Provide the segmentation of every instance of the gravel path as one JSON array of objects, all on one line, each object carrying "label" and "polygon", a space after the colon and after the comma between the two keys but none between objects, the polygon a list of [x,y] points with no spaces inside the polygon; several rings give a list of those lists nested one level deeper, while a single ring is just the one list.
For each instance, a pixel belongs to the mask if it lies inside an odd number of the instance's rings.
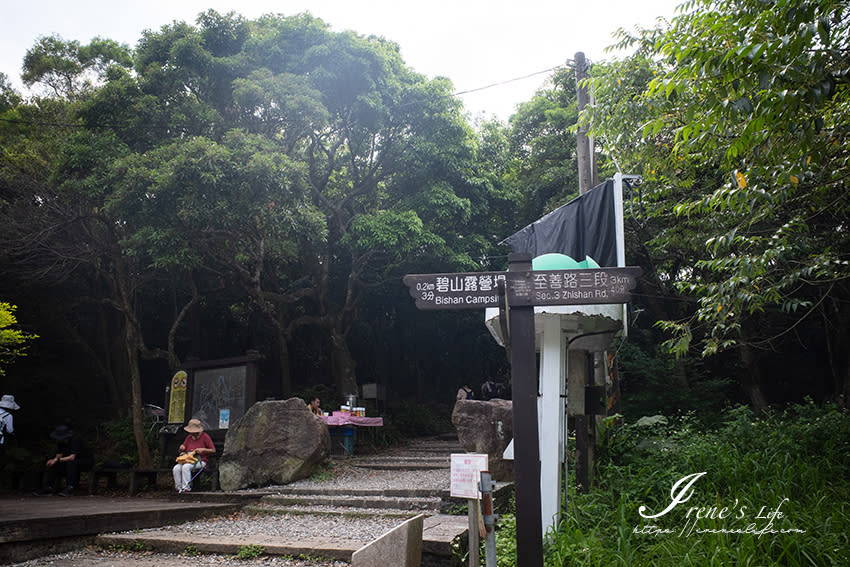
[{"label": "gravel path", "polygon": [[366,468],[345,462],[335,463],[328,478],[302,479],[287,486],[294,487],[325,488],[356,488],[395,489],[399,488],[450,489],[450,469],[422,470],[407,471],[403,470],[379,470]]},{"label": "gravel path", "polygon": [[[264,535],[290,539],[313,536],[320,534],[324,537],[338,538],[366,542],[372,541],[402,522],[400,518],[386,516],[387,510],[354,508],[347,511],[364,513],[357,517],[333,515],[309,514],[253,514],[241,512],[235,515],[185,523],[180,525],[145,529],[139,533],[160,533],[174,530],[217,536],[235,536]],[[343,463],[336,463],[327,475],[320,475],[316,478],[299,480],[287,486],[298,488],[394,489],[404,488],[447,489],[451,486],[449,470],[391,471],[367,469]],[[281,487],[263,487],[264,492],[273,492]],[[330,511],[335,509],[329,507],[320,507]]]},{"label": "gravel path", "polygon": [[[185,532],[223,536],[265,535],[285,538],[295,538],[318,534],[324,537],[335,537],[366,542],[372,541],[402,521],[401,519],[381,516],[387,510],[356,510],[365,512],[364,517],[349,517],[289,514],[277,515],[253,514],[241,512],[228,516],[138,531],[132,533]],[[40,558],[15,565],[19,567],[51,566],[56,567],[159,567],[168,566],[191,567],[207,567],[233,564],[242,567],[286,566],[291,567],[345,567],[348,562],[288,558],[277,556],[265,556],[250,560],[241,560],[232,556],[210,555],[189,556],[147,552],[118,552],[91,547],[83,550]],[[395,471],[375,470],[357,466],[355,461],[337,462],[326,471],[311,478],[294,482],[288,487],[309,488],[390,489],[405,488],[450,489],[450,474],[448,470]],[[282,488],[273,486],[255,490],[267,492]]]},{"label": "gravel path", "polygon": [[217,537],[269,536],[291,540],[320,536],[324,538],[352,540],[367,543],[376,539],[402,522],[399,518],[375,517],[351,517],[297,514],[250,514],[241,512],[230,516],[189,522],[175,526],[137,530],[131,533],[142,535],[152,533],[181,532]]},{"label": "gravel path", "polygon": [[49,556],[17,564],[15,567],[145,567],[218,567],[224,565],[236,565],[240,567],[347,567],[349,563],[338,561],[320,561],[289,558],[277,556],[264,556],[256,559],[244,560],[232,556],[205,554],[196,556],[160,553],[124,552],[102,550],[91,547],[83,550]]}]

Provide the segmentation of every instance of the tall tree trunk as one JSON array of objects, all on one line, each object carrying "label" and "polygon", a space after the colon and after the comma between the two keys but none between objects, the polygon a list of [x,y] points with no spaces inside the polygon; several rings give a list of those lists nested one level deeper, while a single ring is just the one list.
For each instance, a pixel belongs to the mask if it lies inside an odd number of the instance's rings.
[{"label": "tall tree trunk", "polygon": [[124,318],[124,348],[127,359],[131,393],[131,414],[140,468],[152,468],[153,462],[145,434],[142,407],[141,374],[139,364],[139,354],[142,343],[139,325],[134,313],[129,281],[126,275],[127,271],[119,252],[115,257],[116,265],[115,284]]},{"label": "tall tree trunk", "polygon": [[751,403],[755,411],[760,414],[766,410],[768,406],[767,400],[763,393],[761,386],[761,371],[759,367],[757,358],[751,347],[745,343],[739,344],[739,351],[744,368],[741,382],[742,386],[748,395]]},{"label": "tall tree trunk", "polygon": [[330,340],[332,352],[332,371],[334,378],[334,382],[337,389],[337,393],[342,395],[351,394],[357,394],[356,370],[355,372],[356,363],[351,354],[347,341],[346,335],[340,332],[333,326],[330,330]]},{"label": "tall tree trunk", "polygon": [[138,334],[134,324],[130,322],[128,316],[124,335],[125,351],[128,358],[131,390],[131,411],[134,435],[137,447],[140,468],[152,468],[152,459],[145,435],[142,407],[141,376],[139,366]]}]

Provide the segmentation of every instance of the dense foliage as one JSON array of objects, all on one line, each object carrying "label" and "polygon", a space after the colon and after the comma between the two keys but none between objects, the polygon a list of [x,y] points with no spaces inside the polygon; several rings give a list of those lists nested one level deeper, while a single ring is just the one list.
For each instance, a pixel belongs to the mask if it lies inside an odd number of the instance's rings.
[{"label": "dense foliage", "polygon": [[597,105],[587,116],[603,147],[626,172],[641,173],[645,182],[630,201],[632,228],[644,237],[630,240],[643,261],[651,266],[645,295],[682,299],[682,308],[664,309],[647,301],[672,336],[667,345],[678,354],[737,351],[745,372],[741,380],[753,404],[760,409],[777,400],[776,389],[783,389],[770,374],[780,370],[766,366],[787,352],[809,351],[809,390],[847,404],[850,382],[848,319],[850,312],[850,247],[846,223],[848,212],[847,108],[850,102],[846,50],[850,24],[846,3],[832,0],[763,2],[756,0],[695,0],[681,5],[680,15],[667,25],[632,36],[623,32],[620,45],[636,48],[636,54],[625,61],[599,68],[594,81]]},{"label": "dense foliage", "polygon": [[17,320],[14,314],[16,306],[4,302],[0,302],[0,375],[5,374],[5,367],[19,357],[27,355],[25,351],[27,342],[38,337],[37,335],[31,334],[24,331],[17,327]]},{"label": "dense foliage", "polygon": [[[803,403],[781,413],[771,413],[757,418],[749,407],[736,407],[723,413],[721,426],[707,430],[689,417],[627,425],[613,432],[600,456],[598,485],[583,495],[570,490],[563,520],[545,548],[545,565],[555,567],[576,565],[600,566],[761,565],[814,566],[843,565],[850,542],[850,512],[845,479],[850,471],[850,417],[834,407]],[[497,531],[500,565],[516,565],[511,517]],[[690,488],[691,497],[657,518],[644,519],[640,512],[650,516],[665,510],[671,502],[671,491],[678,480],[701,472]],[[781,515],[770,516],[777,508]]]},{"label": "dense foliage", "polygon": [[[141,410],[143,401],[159,403],[169,376],[187,357],[222,358],[257,348],[266,356],[259,398],[288,396],[304,385],[327,382],[337,396],[356,391],[358,382],[376,381],[411,396],[442,388],[448,406],[461,376],[443,352],[428,353],[418,345],[480,353],[464,371],[482,376],[504,369],[495,343],[480,340],[487,332],[477,320],[461,316],[448,328],[440,328],[441,319],[419,317],[400,281],[406,271],[476,270],[487,266],[514,199],[498,190],[497,166],[503,134],[477,135],[465,121],[445,79],[429,80],[403,65],[396,45],[382,38],[332,32],[327,24],[310,16],[265,16],[253,21],[212,11],[200,15],[195,27],[180,21],[144,34],[134,51],[101,39],[86,45],[52,36],[41,40],[27,53],[25,82],[44,87],[45,95],[22,101],[3,83],[0,174],[0,228],[4,241],[2,290],[27,307],[31,320],[49,320],[49,344],[29,384],[47,392],[46,406],[59,408],[70,400],[89,415],[110,406],[117,415],[130,406],[142,464],[147,453]],[[78,374],[86,374],[94,389],[70,388]],[[43,375],[55,364],[58,376]],[[27,386],[15,388],[25,399]]]}]

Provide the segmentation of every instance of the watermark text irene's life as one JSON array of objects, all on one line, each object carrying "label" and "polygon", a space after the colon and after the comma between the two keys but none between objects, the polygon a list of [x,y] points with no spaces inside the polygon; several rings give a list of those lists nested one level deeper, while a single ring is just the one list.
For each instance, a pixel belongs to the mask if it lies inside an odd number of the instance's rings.
[{"label": "watermark text irene's life", "polygon": [[[755,514],[749,511],[747,505],[740,505],[737,498],[731,506],[688,506],[684,516],[684,522],[680,528],[663,527],[653,524],[634,526],[633,534],[658,536],[665,535],[677,535],[681,537],[705,534],[745,534],[759,536],[781,534],[802,534],[806,531],[792,527],[777,527],[776,522],[785,518],[785,513],[780,509],[789,499],[784,497],[780,502],[774,505],[760,506]],[[650,514],[645,506],[640,506],[638,511],[641,517],[648,520],[654,520],[664,516],[691,499],[694,494],[693,485],[707,472],[701,472],[685,476],[672,485],[670,496],[670,501],[666,508],[655,514]],[[729,521],[733,526],[715,527],[718,521]],[[711,520],[712,527],[704,527],[699,524]],[[686,509],[683,505],[680,510]]]}]

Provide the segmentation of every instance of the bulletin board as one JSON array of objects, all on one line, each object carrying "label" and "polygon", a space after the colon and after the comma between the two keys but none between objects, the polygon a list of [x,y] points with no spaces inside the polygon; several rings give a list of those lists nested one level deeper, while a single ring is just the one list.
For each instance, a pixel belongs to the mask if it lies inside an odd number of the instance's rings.
[{"label": "bulletin board", "polygon": [[257,366],[261,357],[255,353],[247,356],[224,359],[188,362],[185,366],[189,376],[187,397],[187,416],[201,420],[207,431],[226,430],[236,421],[241,418],[256,401]]},{"label": "bulletin board", "polygon": [[225,429],[229,427],[229,423],[242,417],[246,410],[247,365],[236,366],[201,370],[195,370],[192,406],[194,415],[200,415],[205,416],[209,429]]}]

